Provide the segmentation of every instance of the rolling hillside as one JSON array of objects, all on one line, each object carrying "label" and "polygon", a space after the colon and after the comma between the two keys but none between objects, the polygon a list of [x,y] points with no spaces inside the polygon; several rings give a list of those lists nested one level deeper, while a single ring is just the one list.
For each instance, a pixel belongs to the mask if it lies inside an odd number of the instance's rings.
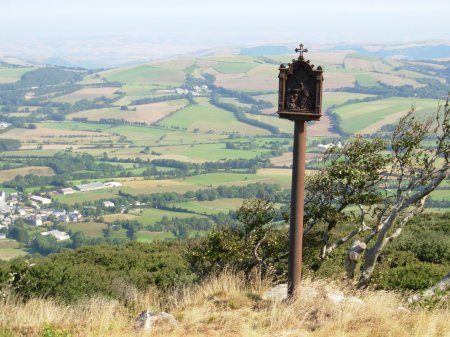
[{"label": "rolling hillside", "polygon": [[[0,190],[47,194],[60,206],[70,208],[97,207],[103,200],[162,193],[186,194],[190,196],[164,203],[165,209],[156,209],[154,204],[143,208],[123,204],[122,209],[108,210],[100,223],[88,222],[85,226],[69,225],[90,235],[102,236],[102,230],[116,220],[133,219],[151,227],[163,218],[206,217],[214,222],[218,213],[227,213],[231,208],[215,206],[216,197],[208,199],[208,193],[222,186],[237,188],[253,184],[278,184],[282,190],[290,185],[289,175],[292,123],[278,118],[276,114],[278,65],[291,59],[293,55],[276,55],[258,56],[228,55],[169,60],[96,72],[78,69],[10,64],[4,61],[0,66],[0,121],[10,125],[0,130],[0,141],[10,139],[20,141],[19,146],[0,152]],[[313,160],[322,151],[317,145],[345,139],[351,134],[362,133],[370,137],[377,132],[383,135],[413,105],[421,117],[437,108],[439,101],[447,92],[449,63],[445,61],[409,61],[357,53],[353,49],[312,52],[308,57],[324,69],[323,119],[308,127],[308,161]],[[123,187],[65,195],[58,194],[58,189],[86,182],[114,180],[121,183]],[[93,164],[89,167],[58,172],[50,167],[61,153],[77,158],[82,154],[92,156]],[[146,241],[175,234],[168,232],[141,230],[136,239]],[[222,204],[235,208],[243,193],[222,197]],[[448,201],[446,190],[437,190],[432,197],[446,205]],[[12,180],[19,174],[22,178],[29,175],[25,190]],[[188,201],[198,191],[207,194]],[[114,235],[125,237],[124,229]],[[8,259],[14,250],[8,245]]]}]

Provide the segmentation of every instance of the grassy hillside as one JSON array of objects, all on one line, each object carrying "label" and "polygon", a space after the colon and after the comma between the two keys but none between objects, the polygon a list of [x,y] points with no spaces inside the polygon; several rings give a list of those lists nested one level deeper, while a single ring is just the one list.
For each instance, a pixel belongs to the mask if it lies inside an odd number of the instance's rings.
[{"label": "grassy hillside", "polygon": [[365,304],[346,302],[339,304],[331,304],[325,297],[326,292],[345,290],[339,283],[305,279],[303,285],[305,290],[317,289],[320,298],[312,298],[302,294],[297,300],[288,302],[274,302],[260,298],[271,286],[266,283],[257,283],[249,284],[236,275],[226,273],[207,280],[196,286],[183,288],[174,293],[161,294],[153,289],[144,292],[128,287],[122,293],[123,298],[119,301],[98,297],[83,300],[73,305],[65,305],[49,299],[35,299],[24,302],[16,298],[1,298],[0,309],[0,333],[4,336],[19,336],[25,334],[45,336],[141,336],[149,334],[134,328],[134,319],[142,310],[165,311],[173,315],[178,322],[175,327],[163,322],[154,327],[151,336],[307,336],[316,337],[335,336],[350,337],[369,336],[373,337],[394,336],[432,337],[447,336],[450,332],[447,309],[430,311],[420,308],[409,310],[404,308],[405,303],[393,293],[372,291],[365,291],[349,295],[357,295]]}]

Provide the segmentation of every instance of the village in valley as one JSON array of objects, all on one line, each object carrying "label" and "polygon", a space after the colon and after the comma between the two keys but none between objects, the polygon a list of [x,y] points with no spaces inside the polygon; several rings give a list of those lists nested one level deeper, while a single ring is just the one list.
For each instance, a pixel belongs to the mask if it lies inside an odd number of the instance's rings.
[{"label": "village in valley", "polygon": [[[112,181],[104,183],[97,182],[78,185],[71,188],[63,188],[58,191],[51,191],[46,193],[46,197],[35,195],[25,195],[20,192],[6,194],[3,190],[0,194],[0,239],[5,239],[9,225],[22,221],[30,225],[39,227],[43,226],[48,227],[58,223],[64,223],[86,221],[86,219],[78,209],[58,209],[48,208],[52,203],[51,197],[58,194],[67,195],[65,194],[80,193],[101,189],[116,188],[123,185],[117,182]],[[49,235],[54,237],[58,241],[66,240],[70,239],[70,235],[63,231],[56,229],[47,231],[43,231],[39,233],[45,236]],[[115,207],[114,203],[106,200],[102,204],[104,208]],[[121,213],[125,211],[126,207],[122,204]]]}]

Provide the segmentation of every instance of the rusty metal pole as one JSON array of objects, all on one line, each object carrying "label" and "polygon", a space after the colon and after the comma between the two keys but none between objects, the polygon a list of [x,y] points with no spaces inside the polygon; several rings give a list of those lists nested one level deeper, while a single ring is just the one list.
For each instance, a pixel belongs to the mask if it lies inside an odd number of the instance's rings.
[{"label": "rusty metal pole", "polygon": [[288,264],[288,297],[294,296],[299,287],[301,280],[302,256],[303,230],[304,202],[305,159],[306,155],[306,121],[300,120],[295,120],[294,133],[293,155],[292,178],[291,204],[290,223],[290,242]]}]

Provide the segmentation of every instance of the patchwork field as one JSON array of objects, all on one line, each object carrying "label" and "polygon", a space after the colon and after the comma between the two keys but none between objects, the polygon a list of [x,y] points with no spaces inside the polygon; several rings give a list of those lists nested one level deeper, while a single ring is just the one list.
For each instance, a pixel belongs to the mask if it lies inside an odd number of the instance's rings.
[{"label": "patchwork field", "polygon": [[[292,55],[271,55],[267,57],[254,57],[231,55],[171,60],[113,69],[87,75],[77,83],[85,88],[53,99],[53,111],[44,106],[25,104],[0,112],[0,116],[23,118],[16,128],[0,131],[0,139],[16,139],[22,143],[19,151],[5,151],[0,153],[1,162],[20,166],[28,160],[24,157],[49,157],[63,150],[72,154],[87,153],[96,157],[96,165],[103,163],[123,167],[100,179],[95,167],[69,174],[65,181],[71,184],[93,181],[116,180],[124,185],[119,188],[52,196],[55,200],[74,206],[86,201],[108,200],[117,197],[120,192],[136,195],[170,192],[182,193],[221,186],[243,186],[254,183],[278,183],[284,188],[290,188],[292,156],[291,152],[293,123],[279,118],[276,113],[278,96],[278,62],[290,62]],[[381,83],[396,86],[408,84],[417,88],[421,86],[420,79],[434,77],[414,71],[414,67],[430,65],[436,71],[442,70],[439,64],[367,57],[349,52],[315,52],[307,55],[317,66],[322,65],[324,69],[323,113],[332,106],[341,119],[340,126],[347,133],[373,133],[384,125],[394,123],[415,103],[418,115],[423,116],[437,108],[437,100],[429,99],[393,97],[369,102],[349,103],[350,100],[370,98],[374,95],[332,91],[339,88],[355,86],[356,81],[361,86],[373,87],[368,93],[379,89]],[[191,201],[172,205],[189,210],[185,212],[174,212],[157,209],[129,209],[129,213],[105,214],[102,222],[73,223],[68,226],[73,231],[81,231],[91,237],[103,236],[102,229],[115,220],[136,220],[144,224],[154,224],[164,217],[188,218],[194,216],[204,216],[236,209],[242,204],[242,198],[208,201]],[[221,162],[234,159],[253,159],[258,157],[270,159],[271,167],[258,170],[256,174],[245,174],[244,168],[192,176],[193,168],[185,172],[185,178],[168,178],[162,174],[157,179],[145,180],[151,159],[170,159],[190,163]],[[193,91],[194,85],[207,84],[220,101],[249,109],[253,104],[242,103],[243,93],[272,103],[275,107],[263,110],[261,115],[247,114],[248,118],[278,127],[284,135],[237,121],[234,113],[209,104],[212,92],[192,93],[184,99],[167,100],[178,87]],[[317,142],[323,138],[324,144],[341,136],[331,131],[331,119],[324,115],[320,122],[310,123],[307,129],[309,151],[318,151]],[[116,97],[118,91],[127,95],[114,103],[66,115],[58,110],[58,103],[73,104],[82,99],[91,100],[103,96],[109,98]],[[20,175],[32,174],[48,176],[55,173],[48,167],[33,166],[0,171],[0,183]],[[35,68],[0,68],[0,83],[10,83],[18,80],[22,74]],[[175,237],[173,233],[138,231],[138,241],[148,241]],[[47,186],[47,181],[41,185],[25,187],[26,193],[37,193],[43,188],[49,191],[57,190],[57,186]],[[433,193],[434,200],[450,200],[448,190],[438,190]],[[132,101],[143,98],[166,100],[161,102],[135,105]],[[94,83],[107,83],[107,81],[121,82],[115,87],[92,88]],[[6,247],[4,251],[12,256],[25,253],[17,247]],[[126,238],[126,230],[122,229],[113,232],[113,238]],[[179,175],[179,169],[158,166],[158,171],[174,170]],[[217,86],[237,91],[225,92],[210,85],[211,81]],[[316,158],[320,153],[307,153],[307,161]],[[73,118],[86,118],[83,123]],[[204,235],[193,231],[189,235]],[[66,119],[59,122],[49,119]],[[308,175],[318,171],[309,170]],[[8,188],[9,193],[16,191]]]},{"label": "patchwork field", "polygon": [[142,146],[150,146],[177,145],[181,144],[204,143],[216,142],[227,137],[226,135],[222,135],[209,133],[199,133],[180,130],[169,130],[164,128],[154,127],[150,128],[133,126],[119,126],[111,129],[110,131],[121,136],[125,137],[135,145]]},{"label": "patchwork field", "polygon": [[[19,140],[25,143],[41,143],[45,142],[50,143],[58,143],[62,144],[73,143],[95,143],[99,141],[112,140],[114,139],[111,134],[80,130],[69,130],[57,128],[49,128],[39,124],[36,129],[12,129],[0,134],[0,138],[6,138]],[[47,124],[48,127],[51,124]]]}]

